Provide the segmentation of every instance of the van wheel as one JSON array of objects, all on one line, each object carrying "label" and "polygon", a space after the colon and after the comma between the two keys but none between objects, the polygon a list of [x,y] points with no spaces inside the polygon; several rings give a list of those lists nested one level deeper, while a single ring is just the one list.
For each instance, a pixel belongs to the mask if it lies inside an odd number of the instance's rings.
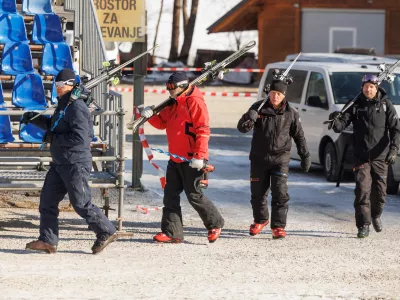
[{"label": "van wheel", "polygon": [[396,195],[398,191],[399,186],[399,182],[396,182],[394,178],[392,167],[393,166],[389,166],[388,168],[387,183],[387,194],[389,194]]},{"label": "van wheel", "polygon": [[337,157],[335,147],[333,143],[329,142],[325,147],[323,160],[324,172],[326,178],[328,182],[333,182],[337,181],[338,177],[339,170],[339,166]]}]

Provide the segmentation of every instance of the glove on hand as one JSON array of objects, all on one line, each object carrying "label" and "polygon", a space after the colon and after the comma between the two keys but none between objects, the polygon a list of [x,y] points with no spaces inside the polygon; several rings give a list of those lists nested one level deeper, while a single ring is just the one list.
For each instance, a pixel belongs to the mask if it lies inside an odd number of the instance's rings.
[{"label": "glove on hand", "polygon": [[393,147],[391,147],[386,157],[385,162],[387,164],[394,164],[397,156],[397,152],[398,152],[397,148]]},{"label": "glove on hand", "polygon": [[254,121],[252,122],[256,122],[258,117],[258,114],[256,110],[250,109],[252,110],[249,110],[246,114],[245,119],[246,117],[246,121],[249,120]]},{"label": "glove on hand", "polygon": [[334,112],[329,115],[329,120],[336,120],[339,116],[341,113],[337,111]]},{"label": "glove on hand", "polygon": [[310,156],[306,156],[308,157],[303,157],[301,160],[301,168],[305,173],[309,171],[311,164]]},{"label": "glove on hand", "polygon": [[51,143],[54,135],[55,134],[51,131],[46,131],[44,135],[43,134],[42,142],[45,143]]},{"label": "glove on hand", "polygon": [[145,107],[141,114],[141,116],[146,118],[148,119],[152,117],[154,113],[153,110],[154,106],[149,106]]},{"label": "glove on hand", "polygon": [[28,124],[32,118],[39,114],[39,113],[31,111],[27,111],[29,112],[25,112],[22,116],[21,122],[25,124]]},{"label": "glove on hand", "polygon": [[204,159],[200,159],[192,158],[191,162],[190,162],[189,166],[198,170],[199,172],[204,166]]}]

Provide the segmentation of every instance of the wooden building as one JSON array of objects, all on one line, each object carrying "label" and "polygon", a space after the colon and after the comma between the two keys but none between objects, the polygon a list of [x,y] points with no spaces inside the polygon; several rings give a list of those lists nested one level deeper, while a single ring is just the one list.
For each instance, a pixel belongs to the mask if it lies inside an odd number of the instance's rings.
[{"label": "wooden building", "polygon": [[287,54],[299,52],[332,52],[336,49],[353,47],[360,48],[375,48],[377,55],[400,55],[400,0],[252,0],[243,0],[208,28],[209,33],[258,30],[259,38],[259,67],[263,68],[268,63],[283,60]]}]

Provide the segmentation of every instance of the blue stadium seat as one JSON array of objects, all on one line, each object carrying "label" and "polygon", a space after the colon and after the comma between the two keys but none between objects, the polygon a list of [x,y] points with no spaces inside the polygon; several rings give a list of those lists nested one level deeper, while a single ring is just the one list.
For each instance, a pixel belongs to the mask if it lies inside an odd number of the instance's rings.
[{"label": "blue stadium seat", "polygon": [[[20,123],[19,134],[19,138],[23,141],[29,143],[42,143],[43,136],[45,132],[46,131],[30,123],[25,125],[25,124]],[[26,110],[33,111],[31,110],[37,111],[44,110],[42,109],[28,108],[24,110]],[[49,118],[51,117],[49,116],[45,116]]]},{"label": "blue stadium seat", "polygon": [[69,45],[65,43],[46,43],[44,47],[42,59],[41,71],[46,74],[55,76],[62,70],[66,68],[74,69],[73,68],[72,58]]},{"label": "blue stadium seat", "polygon": [[23,0],[22,7],[22,11],[23,13],[28,15],[43,14],[51,14],[53,13],[51,4],[51,0]]},{"label": "blue stadium seat", "polygon": [[17,14],[0,14],[0,44],[12,43],[19,42],[23,42],[28,43],[29,41],[26,35],[26,28],[24,22],[23,17]]},{"label": "blue stadium seat", "polygon": [[1,70],[3,74],[11,75],[15,75],[23,73],[33,73],[34,71],[32,60],[31,52],[28,44],[19,42],[20,43],[14,43],[6,44],[3,50],[2,57]]},{"label": "blue stadium seat", "polygon": [[51,97],[50,101],[52,105],[56,104],[58,103],[57,94],[55,83],[55,78],[53,81],[51,93]]},{"label": "blue stadium seat", "polygon": [[[9,116],[1,115],[0,116],[0,143],[4,143],[13,142],[14,140],[14,138],[12,134],[12,130],[11,125],[10,118]],[[1,111],[8,110],[5,108],[0,108]]]},{"label": "blue stadium seat", "polygon": [[62,30],[61,23],[59,16],[55,14],[49,14],[41,15],[37,14],[39,15],[35,15],[32,30],[32,41],[37,44],[52,43],[64,42],[63,34]]},{"label": "blue stadium seat", "polygon": [[16,14],[17,12],[16,5],[16,1],[14,0],[0,0],[0,14]]},{"label": "blue stadium seat", "polygon": [[12,104],[17,107],[35,107],[37,108],[42,107],[42,108],[47,106],[43,84],[41,77],[37,74],[18,74],[15,79],[12,94]]}]

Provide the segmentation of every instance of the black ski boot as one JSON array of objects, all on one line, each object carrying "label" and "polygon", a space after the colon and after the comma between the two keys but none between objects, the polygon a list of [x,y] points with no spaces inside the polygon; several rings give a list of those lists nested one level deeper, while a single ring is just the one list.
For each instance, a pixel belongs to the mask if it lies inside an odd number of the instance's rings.
[{"label": "black ski boot", "polygon": [[357,237],[360,238],[365,238],[369,236],[369,227],[368,225],[364,225],[364,226],[358,228],[358,232]]},{"label": "black ski boot", "polygon": [[117,238],[117,233],[116,233],[112,235],[104,234],[99,234],[94,244],[91,249],[94,255],[100,252],[111,243],[115,241]]},{"label": "black ski boot", "polygon": [[376,232],[381,232],[382,230],[382,223],[380,217],[376,217],[378,218],[373,218],[372,221],[373,227]]}]

